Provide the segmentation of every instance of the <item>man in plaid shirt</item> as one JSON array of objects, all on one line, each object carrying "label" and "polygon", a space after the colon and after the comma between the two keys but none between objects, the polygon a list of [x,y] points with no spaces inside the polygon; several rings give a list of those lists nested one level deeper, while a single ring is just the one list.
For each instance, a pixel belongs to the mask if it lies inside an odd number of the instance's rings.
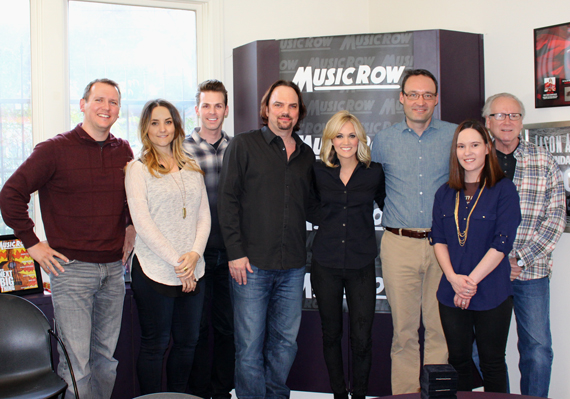
[{"label": "man in plaid shirt", "polygon": [[501,93],[488,98],[483,109],[483,115],[486,119],[486,125],[494,136],[498,159],[504,172],[515,184],[520,197],[522,221],[518,228],[512,252],[510,253],[511,277],[514,294],[514,308],[517,325],[518,341],[518,348],[520,356],[519,367],[521,374],[520,390],[522,394],[547,398],[549,388],[553,355],[550,328],[550,302],[549,281],[553,267],[552,253],[565,227],[566,220],[565,195],[561,172],[555,160],[547,150],[522,139],[521,135],[525,111],[522,102],[512,94]]},{"label": "man in plaid shirt", "polygon": [[[222,82],[215,80],[206,80],[199,85],[196,97],[196,111],[201,127],[197,127],[185,140],[184,148],[199,164],[205,174],[205,182],[210,207],[212,224],[211,231],[204,254],[206,265],[205,277],[206,289],[199,339],[196,349],[194,363],[189,382],[192,393],[202,398],[231,398],[230,392],[234,386],[235,351],[233,330],[233,312],[229,294],[229,272],[226,252],[219,225],[217,205],[219,175],[222,165],[223,157],[230,138],[222,129],[224,118],[228,116],[227,91]],[[208,338],[209,332],[208,314],[210,314],[214,335],[214,350],[212,362],[210,367]]]}]

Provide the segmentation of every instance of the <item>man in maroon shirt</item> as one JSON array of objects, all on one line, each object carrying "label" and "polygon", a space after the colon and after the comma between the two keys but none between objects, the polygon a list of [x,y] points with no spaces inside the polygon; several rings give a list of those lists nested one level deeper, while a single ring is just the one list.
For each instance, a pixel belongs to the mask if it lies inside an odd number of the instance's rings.
[{"label": "man in maroon shirt", "polygon": [[[56,136],[37,145],[29,157],[6,182],[0,194],[0,206],[4,221],[22,241],[29,253],[51,277],[52,297],[57,328],[67,346],[81,398],[110,398],[113,389],[118,361],[113,357],[120,330],[124,293],[123,266],[134,244],[135,232],[132,226],[127,227],[128,213],[125,194],[123,168],[133,156],[128,142],[113,136],[109,131],[119,116],[121,94],[117,83],[108,79],[96,79],[86,87],[80,107],[84,115],[83,122],[70,131]],[[40,241],[34,231],[34,224],[27,212],[30,196],[35,191],[39,192],[40,203],[47,241]],[[58,372],[70,386],[66,396],[74,397],[68,366],[65,361],[60,361]]]}]

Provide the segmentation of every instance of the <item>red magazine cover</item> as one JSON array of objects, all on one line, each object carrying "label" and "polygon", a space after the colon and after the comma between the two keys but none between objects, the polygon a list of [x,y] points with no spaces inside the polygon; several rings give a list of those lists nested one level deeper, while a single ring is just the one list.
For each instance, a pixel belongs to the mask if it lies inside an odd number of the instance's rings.
[{"label": "red magazine cover", "polygon": [[5,293],[13,293],[17,294],[37,292],[43,290],[39,269],[23,245],[21,241],[13,236],[2,236],[0,239],[0,292]]}]

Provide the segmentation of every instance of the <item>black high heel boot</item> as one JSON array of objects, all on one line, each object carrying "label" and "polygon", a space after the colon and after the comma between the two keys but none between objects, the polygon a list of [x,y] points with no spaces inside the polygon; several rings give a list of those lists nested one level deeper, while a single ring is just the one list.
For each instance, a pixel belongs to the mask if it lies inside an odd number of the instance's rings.
[{"label": "black high heel boot", "polygon": [[348,393],[349,392],[345,391],[342,393],[338,394],[334,393],[334,399],[348,399]]}]

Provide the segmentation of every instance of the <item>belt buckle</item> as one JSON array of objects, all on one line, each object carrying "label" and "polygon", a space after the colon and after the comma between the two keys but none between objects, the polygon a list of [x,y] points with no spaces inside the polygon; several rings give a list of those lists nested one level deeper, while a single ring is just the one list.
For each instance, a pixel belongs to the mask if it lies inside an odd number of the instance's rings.
[{"label": "belt buckle", "polygon": [[425,239],[428,238],[429,234],[429,231],[425,231],[426,230],[422,231],[418,231],[417,233],[422,235],[421,239]]}]

